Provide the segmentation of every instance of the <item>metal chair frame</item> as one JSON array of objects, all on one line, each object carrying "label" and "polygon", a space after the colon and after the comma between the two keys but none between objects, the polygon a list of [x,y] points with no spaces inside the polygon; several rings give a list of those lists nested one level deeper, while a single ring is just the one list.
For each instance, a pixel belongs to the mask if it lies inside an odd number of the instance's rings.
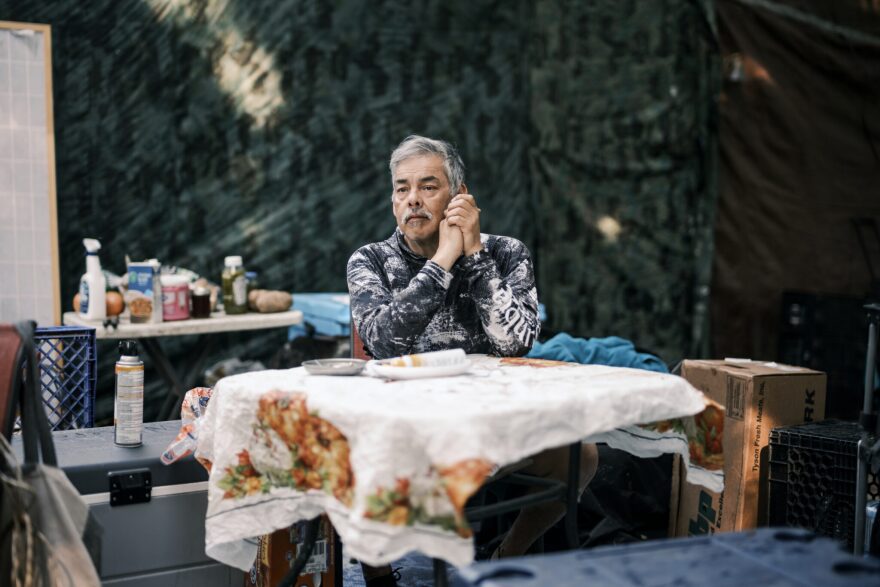
[{"label": "metal chair frame", "polygon": [[0,433],[8,439],[11,439],[14,424],[16,417],[15,409],[17,402],[15,390],[18,390],[21,383],[22,371],[21,367],[23,359],[24,351],[20,335],[13,324],[0,324]]}]

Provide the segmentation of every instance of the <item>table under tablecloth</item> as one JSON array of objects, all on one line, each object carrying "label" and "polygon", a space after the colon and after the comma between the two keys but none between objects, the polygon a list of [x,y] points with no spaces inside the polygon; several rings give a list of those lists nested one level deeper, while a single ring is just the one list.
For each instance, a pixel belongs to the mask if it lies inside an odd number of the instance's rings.
[{"label": "table under tablecloth", "polygon": [[708,404],[703,395],[680,377],[639,370],[528,359],[502,359],[472,355],[472,369],[465,375],[433,379],[389,380],[366,376],[342,377],[309,375],[303,368],[246,373],[222,379],[214,389],[209,406],[199,424],[197,457],[212,463],[208,490],[209,504],[206,517],[206,553],[217,560],[247,571],[256,555],[256,537],[325,512],[352,556],[372,565],[388,563],[415,549],[461,567],[473,561],[472,537],[462,510],[465,501],[496,468],[544,450],[581,440],[600,441],[644,457],[669,452],[679,453],[688,465],[689,479],[716,491],[722,488],[718,448],[707,450],[706,424],[687,417],[702,413]]}]

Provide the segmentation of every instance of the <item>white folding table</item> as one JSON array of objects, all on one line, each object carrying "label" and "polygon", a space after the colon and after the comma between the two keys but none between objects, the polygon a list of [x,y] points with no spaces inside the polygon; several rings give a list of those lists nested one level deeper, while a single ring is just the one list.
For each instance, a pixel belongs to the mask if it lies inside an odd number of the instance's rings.
[{"label": "white folding table", "polygon": [[[77,312],[66,312],[63,316],[63,325],[94,327],[97,339],[137,339],[152,360],[160,375],[170,387],[168,396],[160,412],[160,420],[169,419],[186,391],[195,385],[195,381],[212,349],[214,339],[205,335],[239,331],[258,330],[293,326],[302,322],[302,314],[298,309],[275,313],[248,313],[229,316],[222,312],[213,312],[210,318],[181,320],[156,323],[132,323],[127,316],[119,318],[118,325],[106,325],[101,321],[84,320]],[[186,371],[182,377],[176,373],[169,359],[158,342],[159,337],[201,335],[198,355],[186,363]]]}]

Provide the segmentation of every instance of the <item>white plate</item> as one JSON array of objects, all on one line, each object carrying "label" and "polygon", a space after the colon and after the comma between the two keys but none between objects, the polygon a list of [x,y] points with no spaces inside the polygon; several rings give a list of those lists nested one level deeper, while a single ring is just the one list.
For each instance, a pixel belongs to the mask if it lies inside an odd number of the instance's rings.
[{"label": "white plate", "polygon": [[359,374],[364,368],[366,361],[358,359],[335,358],[329,359],[310,360],[302,362],[302,365],[309,374],[316,375],[335,375],[349,376]]},{"label": "white plate", "polygon": [[367,373],[389,379],[412,379],[446,377],[459,375],[468,371],[471,366],[471,362],[467,360],[453,365],[441,366],[411,367],[398,367],[380,364],[378,361],[370,361],[367,365]]}]

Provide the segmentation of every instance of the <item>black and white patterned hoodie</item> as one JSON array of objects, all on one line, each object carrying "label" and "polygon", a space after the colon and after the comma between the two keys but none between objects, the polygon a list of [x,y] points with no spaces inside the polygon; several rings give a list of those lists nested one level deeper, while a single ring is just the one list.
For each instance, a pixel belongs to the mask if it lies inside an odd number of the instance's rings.
[{"label": "black and white patterned hoodie", "polygon": [[352,255],[346,268],[353,322],[368,352],[378,359],[413,353],[462,348],[468,353],[487,353],[502,356],[520,356],[529,351],[539,332],[538,301],[532,264],[528,250],[522,242],[510,237],[480,234],[484,250],[470,257],[459,257],[449,273],[436,263],[416,254],[407,246],[401,230],[397,229],[386,241],[364,245]]}]

